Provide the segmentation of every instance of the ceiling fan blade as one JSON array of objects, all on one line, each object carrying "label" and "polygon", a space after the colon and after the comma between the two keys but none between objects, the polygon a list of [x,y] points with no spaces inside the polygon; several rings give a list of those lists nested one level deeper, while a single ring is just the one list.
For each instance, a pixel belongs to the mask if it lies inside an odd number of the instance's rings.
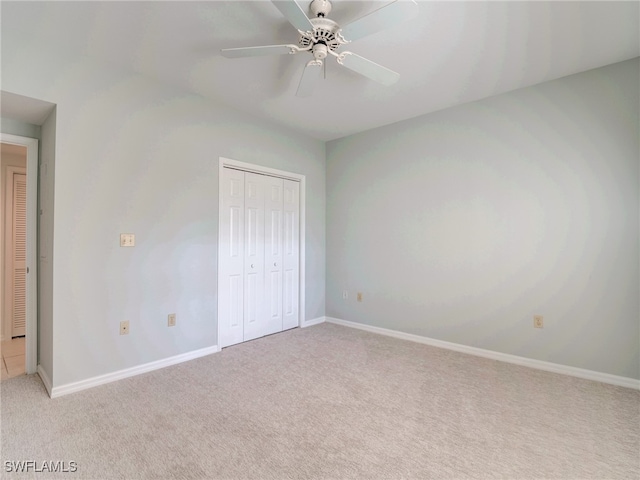
[{"label": "ceiling fan blade", "polygon": [[302,97],[307,97],[311,96],[319,79],[320,79],[322,70],[323,62],[318,60],[311,60],[306,65],[295,96]]},{"label": "ceiling fan blade", "polygon": [[272,45],[268,46],[264,46],[248,47],[221,49],[221,53],[224,57],[231,58],[235,58],[259,56],[270,55],[292,54],[297,52],[297,47],[293,45]]},{"label": "ceiling fan blade", "polygon": [[356,40],[377,32],[413,17],[418,11],[418,6],[414,0],[394,0],[394,1],[344,26],[340,32],[343,38],[348,42]]},{"label": "ceiling fan blade", "polygon": [[394,83],[398,80],[400,75],[398,73],[386,68],[367,59],[351,52],[343,52],[338,58],[338,63],[368,78],[384,85],[388,86]]},{"label": "ceiling fan blade", "polygon": [[295,0],[273,0],[272,2],[295,28],[302,31],[313,31],[314,28],[307,16]]}]

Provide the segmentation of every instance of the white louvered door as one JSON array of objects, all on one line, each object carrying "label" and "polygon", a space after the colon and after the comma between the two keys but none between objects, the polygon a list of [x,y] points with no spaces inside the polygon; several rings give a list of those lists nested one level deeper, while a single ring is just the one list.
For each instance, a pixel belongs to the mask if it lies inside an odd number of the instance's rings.
[{"label": "white louvered door", "polygon": [[11,337],[25,336],[26,326],[26,175],[19,173],[13,173],[13,198],[12,233],[12,253],[11,257],[12,269],[12,283],[11,287],[12,291],[11,314]]},{"label": "white louvered door", "polygon": [[298,326],[299,264],[299,184],[295,181],[223,167],[221,182],[218,317],[220,328],[219,344],[221,348]]}]

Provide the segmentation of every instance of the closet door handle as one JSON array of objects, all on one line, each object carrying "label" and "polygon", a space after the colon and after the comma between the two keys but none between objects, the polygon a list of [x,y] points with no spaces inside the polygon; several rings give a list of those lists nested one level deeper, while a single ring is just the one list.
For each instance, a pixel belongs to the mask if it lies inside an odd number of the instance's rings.
[{"label": "closet door handle", "polygon": [[254,264],[251,264],[251,268],[253,269],[254,268]]},{"label": "closet door handle", "polygon": [[277,263],[275,261],[274,263],[274,267],[277,267]]}]

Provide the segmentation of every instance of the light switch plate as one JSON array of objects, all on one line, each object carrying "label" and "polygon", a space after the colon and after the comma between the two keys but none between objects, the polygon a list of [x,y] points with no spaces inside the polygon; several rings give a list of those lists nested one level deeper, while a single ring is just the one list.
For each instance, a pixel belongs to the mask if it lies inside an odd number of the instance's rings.
[{"label": "light switch plate", "polygon": [[123,233],[124,234],[120,234],[120,246],[123,247],[134,247],[135,245],[135,234],[131,234]]},{"label": "light switch plate", "polygon": [[541,315],[534,315],[533,319],[534,321],[534,327],[537,328],[543,328],[544,326],[543,316]]}]

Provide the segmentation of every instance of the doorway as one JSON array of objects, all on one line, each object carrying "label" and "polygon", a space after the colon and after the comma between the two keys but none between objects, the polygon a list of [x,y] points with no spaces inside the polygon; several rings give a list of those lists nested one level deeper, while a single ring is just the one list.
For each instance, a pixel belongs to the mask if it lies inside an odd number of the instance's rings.
[{"label": "doorway", "polygon": [[4,247],[0,253],[0,262],[2,274],[2,310],[0,314],[2,319],[2,342],[0,346],[1,361],[0,368],[0,379],[11,378],[25,373],[26,297],[26,153],[26,146],[1,143],[0,152],[2,174],[0,178],[3,210],[0,214],[0,232]]},{"label": "doorway", "polygon": [[36,372],[37,364],[37,292],[36,248],[38,140],[31,138],[2,134],[0,145],[0,258],[0,295],[2,299],[0,311],[0,321],[2,336],[0,347],[0,372],[3,379]]}]

